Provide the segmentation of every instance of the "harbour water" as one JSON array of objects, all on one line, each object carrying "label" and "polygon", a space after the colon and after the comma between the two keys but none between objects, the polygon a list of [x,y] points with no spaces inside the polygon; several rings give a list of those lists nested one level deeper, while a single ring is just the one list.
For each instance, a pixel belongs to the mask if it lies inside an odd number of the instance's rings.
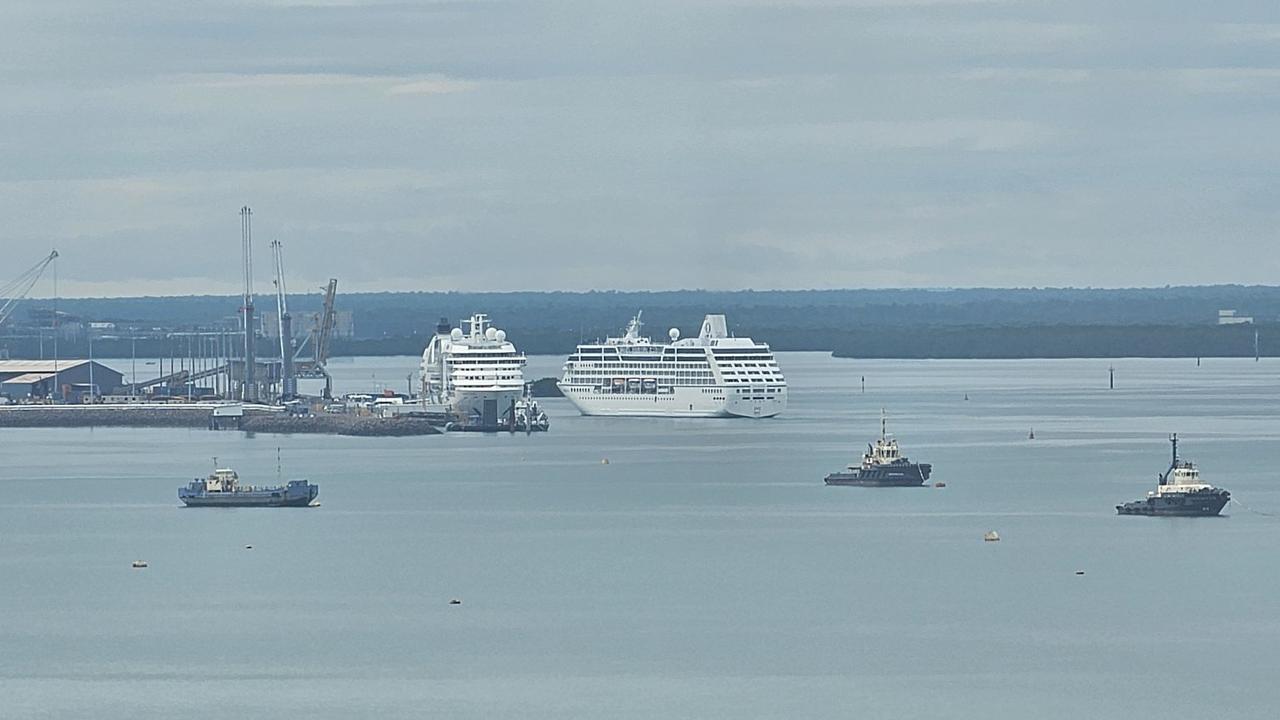
[{"label": "harbour water", "polygon": [[[552,431],[531,436],[466,434],[404,438],[257,435],[182,429],[13,429],[0,440],[0,718],[845,718],[1260,718],[1280,707],[1280,515],[1280,453],[1280,364],[1247,360],[859,361],[811,353],[779,353],[791,390],[787,412],[765,421],[582,418],[564,400],[547,400]],[[278,446],[288,475],[319,482],[321,508],[195,510],[180,508],[175,488],[208,471],[215,455],[249,483],[274,482]],[[1168,434],[1177,431],[1183,453],[1236,498],[1219,519],[1119,517],[1113,505],[1145,495],[1168,462]],[[932,466],[947,488],[881,489],[826,487],[822,477],[856,459],[876,433],[883,406],[906,455]],[[416,357],[334,361],[337,390],[402,389]],[[558,374],[562,358],[536,357],[529,362],[528,378]],[[1107,390],[1108,366],[1115,364],[1116,389]]]}]

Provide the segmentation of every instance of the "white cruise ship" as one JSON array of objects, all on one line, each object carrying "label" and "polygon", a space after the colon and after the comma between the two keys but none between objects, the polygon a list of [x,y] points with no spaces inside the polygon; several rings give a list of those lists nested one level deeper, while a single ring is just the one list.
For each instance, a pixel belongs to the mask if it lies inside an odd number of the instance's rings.
[{"label": "white cruise ship", "polygon": [[678,329],[669,330],[670,343],[655,343],[641,334],[640,314],[631,320],[623,336],[578,346],[566,363],[558,387],[583,415],[690,417],[771,417],[786,407],[787,389],[785,379],[768,345],[729,335],[724,314],[706,315],[698,338],[680,339]]},{"label": "white cruise ship", "polygon": [[424,351],[421,365],[422,395],[426,403],[446,406],[463,425],[490,428],[498,426],[522,397],[524,390],[523,368],[527,359],[507,340],[505,331],[494,328],[486,314],[473,314],[468,322],[469,332],[465,333],[442,318],[430,343]]}]

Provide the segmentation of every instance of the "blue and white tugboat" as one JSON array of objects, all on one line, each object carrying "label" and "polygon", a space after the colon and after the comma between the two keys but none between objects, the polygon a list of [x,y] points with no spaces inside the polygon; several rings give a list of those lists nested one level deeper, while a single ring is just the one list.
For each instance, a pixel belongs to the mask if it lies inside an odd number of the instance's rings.
[{"label": "blue and white tugboat", "polygon": [[1200,481],[1199,471],[1191,461],[1179,459],[1177,449],[1177,437],[1175,433],[1170,438],[1172,445],[1172,461],[1168,470],[1159,476],[1157,490],[1148,493],[1146,498],[1115,506],[1119,515],[1169,516],[1217,516],[1230,500],[1230,494],[1227,490],[1211,486]]},{"label": "blue and white tugboat", "polygon": [[920,487],[927,481],[931,472],[931,465],[927,463],[913,463],[900,453],[896,439],[887,435],[885,414],[881,412],[882,435],[868,449],[864,454],[860,465],[850,465],[846,470],[829,474],[824,480],[827,485],[865,486],[872,487]]},{"label": "blue and white tugboat", "polygon": [[238,474],[232,469],[215,467],[214,471],[204,479],[195,479],[186,486],[178,489],[178,496],[185,505],[191,507],[306,507],[314,504],[319,491],[318,486],[309,483],[307,479],[289,480],[286,485],[269,487],[257,487],[239,484]]}]

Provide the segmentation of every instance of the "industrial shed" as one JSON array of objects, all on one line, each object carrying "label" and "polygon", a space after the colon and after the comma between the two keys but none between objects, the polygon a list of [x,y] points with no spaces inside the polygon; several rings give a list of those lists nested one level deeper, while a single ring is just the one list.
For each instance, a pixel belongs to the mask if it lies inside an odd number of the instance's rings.
[{"label": "industrial shed", "polygon": [[79,401],[84,394],[88,394],[90,386],[96,387],[95,395],[112,392],[123,385],[123,374],[96,361],[82,360],[10,360],[0,360],[0,394],[14,400],[46,397],[59,394],[59,387],[63,390],[68,401]]}]

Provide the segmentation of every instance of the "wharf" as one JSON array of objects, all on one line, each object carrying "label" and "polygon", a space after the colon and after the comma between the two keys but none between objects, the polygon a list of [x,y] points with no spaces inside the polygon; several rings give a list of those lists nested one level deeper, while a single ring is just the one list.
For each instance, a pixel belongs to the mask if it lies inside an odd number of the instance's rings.
[{"label": "wharf", "polygon": [[[0,406],[0,428],[146,427],[171,428],[179,427],[209,429],[214,425],[215,409],[234,407],[224,403],[160,404],[131,403],[107,405],[20,405]],[[406,417],[396,418],[361,417],[349,415],[319,415],[307,416],[289,415],[279,407],[260,405],[245,405],[241,417],[237,416],[234,428],[248,432],[310,434],[331,434],[368,437],[379,436],[404,436],[439,434],[439,430],[423,419]]]},{"label": "wharf", "polygon": [[328,415],[294,416],[277,414],[246,414],[239,429],[248,432],[291,434],[333,434],[364,437],[392,437],[440,434],[441,430],[425,419],[408,417],[385,418],[347,415]]}]

